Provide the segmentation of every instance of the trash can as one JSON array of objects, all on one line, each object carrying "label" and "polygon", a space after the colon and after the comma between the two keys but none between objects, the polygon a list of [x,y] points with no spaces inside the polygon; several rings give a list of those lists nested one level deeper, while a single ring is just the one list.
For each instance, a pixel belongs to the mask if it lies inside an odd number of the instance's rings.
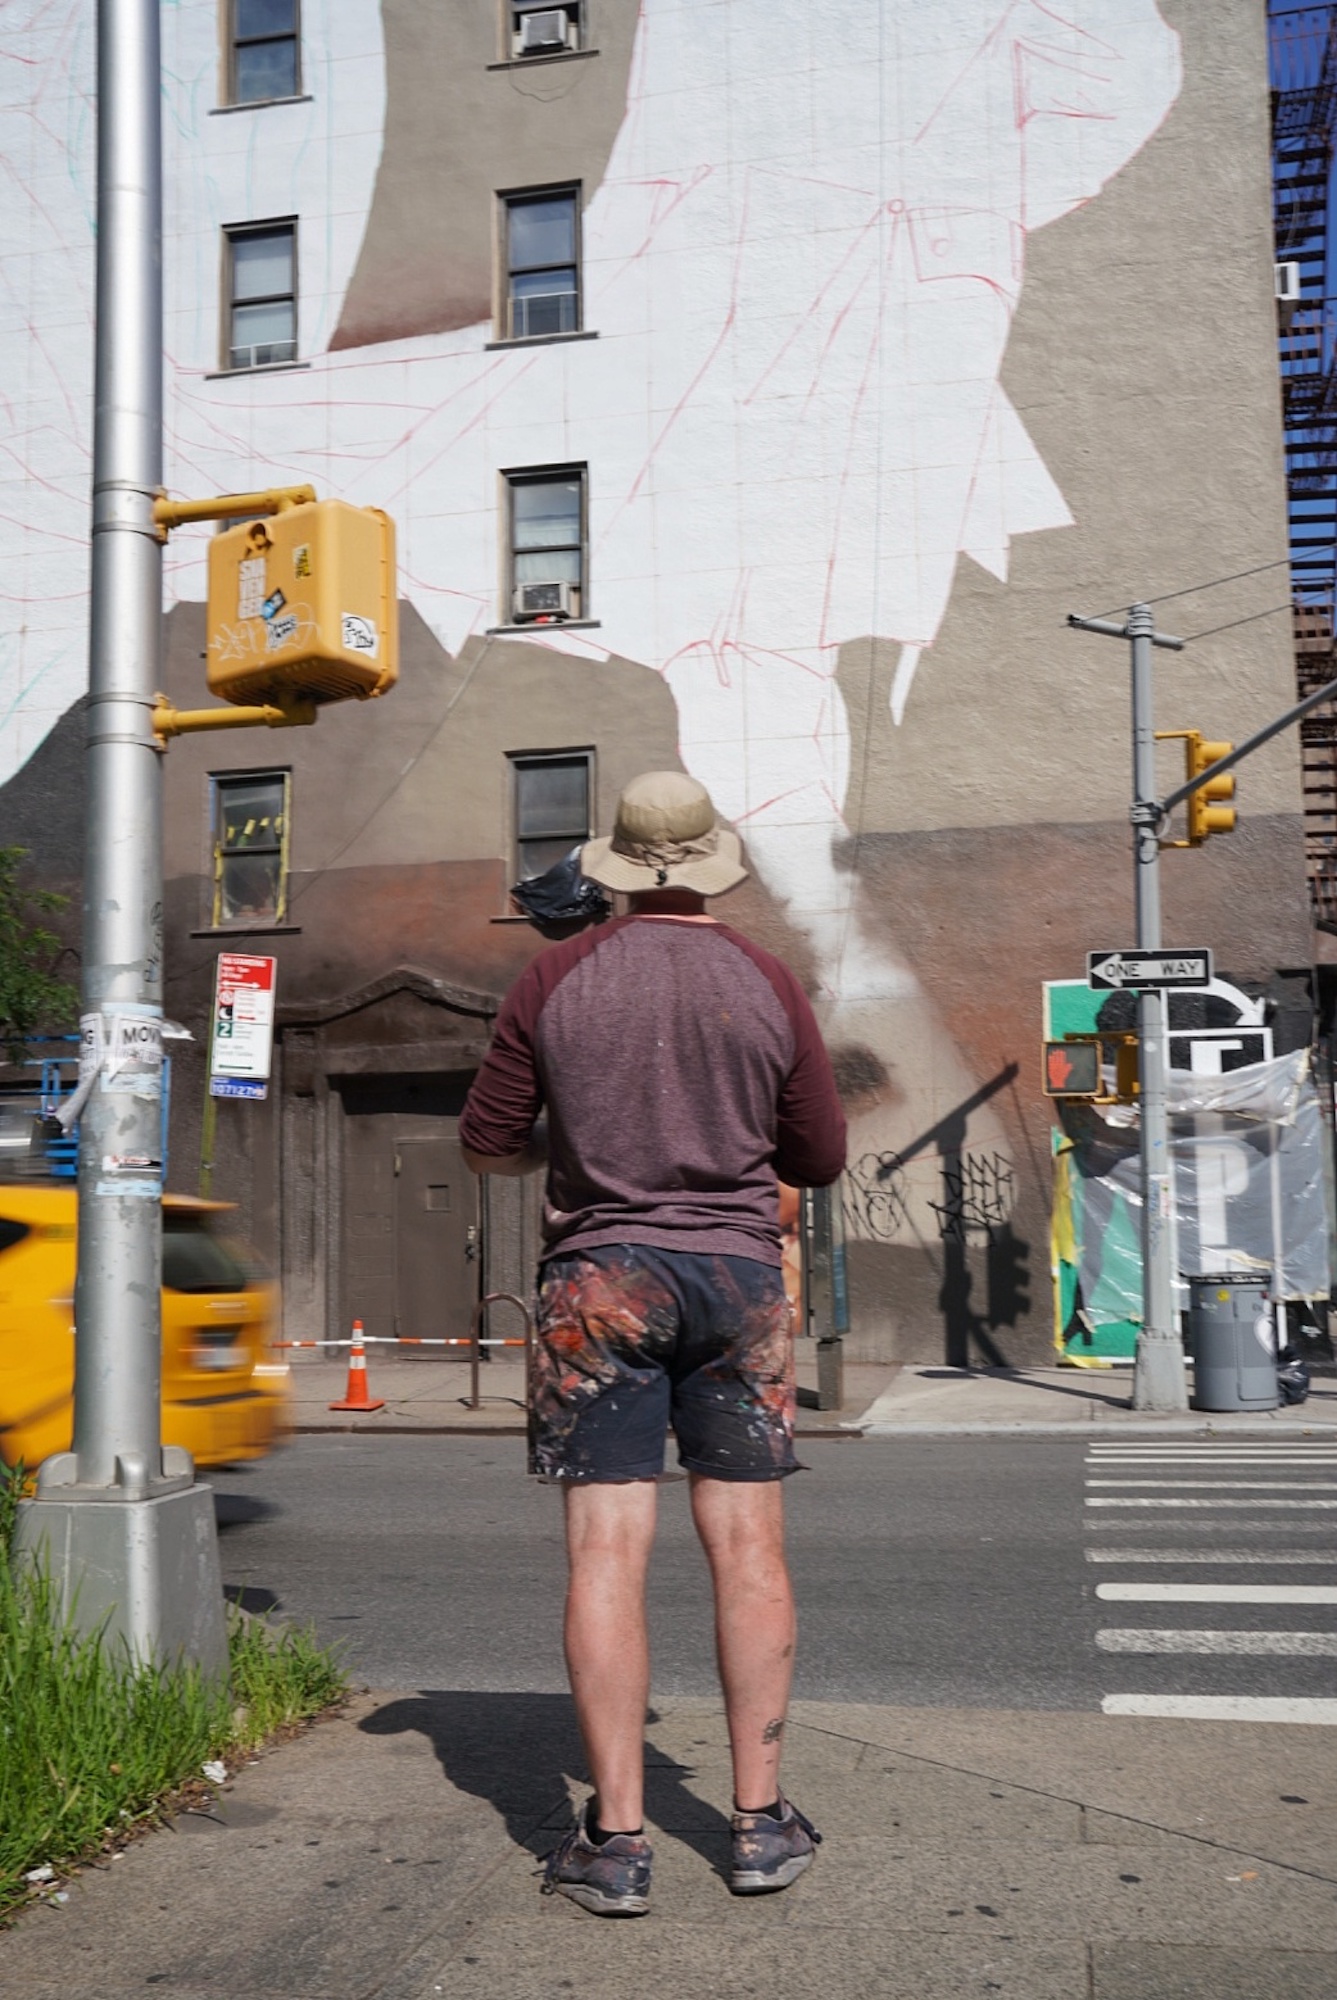
[{"label": "trash can", "polygon": [[1279,1403],[1273,1310],[1268,1295],[1269,1280],[1266,1276],[1232,1273],[1189,1278],[1188,1351],[1194,1365],[1193,1409],[1218,1412],[1274,1409]]}]

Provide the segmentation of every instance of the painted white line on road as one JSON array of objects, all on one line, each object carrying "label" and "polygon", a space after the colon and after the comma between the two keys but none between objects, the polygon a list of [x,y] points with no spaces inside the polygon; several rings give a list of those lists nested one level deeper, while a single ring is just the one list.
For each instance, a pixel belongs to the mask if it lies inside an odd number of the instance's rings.
[{"label": "painted white line on road", "polygon": [[1325,1552],[1228,1549],[1190,1549],[1088,1548],[1084,1557],[1090,1563],[1130,1564],[1301,1565],[1337,1566],[1337,1551]]},{"label": "painted white line on road", "polygon": [[1179,1454],[1151,1457],[1143,1455],[1117,1455],[1089,1456],[1085,1462],[1087,1469],[1158,1467],[1244,1470],[1275,1467],[1289,1469],[1324,1470],[1337,1464],[1337,1454],[1328,1453],[1320,1457],[1298,1457],[1294,1455],[1189,1455]]},{"label": "painted white line on road", "polygon": [[1337,1699],[1231,1696],[1189,1696],[1134,1694],[1108,1694],[1102,1698],[1102,1712],[1111,1716],[1241,1722],[1257,1722],[1337,1726]]},{"label": "painted white line on road", "polygon": [[1256,1480],[1201,1480],[1172,1478],[1146,1479],[1095,1478],[1084,1481],[1087,1487],[1156,1489],[1165,1490],[1230,1490],[1296,1492],[1337,1492],[1337,1482],[1330,1481]]},{"label": "painted white line on road", "polygon": [[1100,1651],[1125,1654],[1337,1657],[1337,1633],[1312,1632],[1155,1629],[1149,1628],[1103,1628],[1096,1632],[1096,1645]]},{"label": "painted white line on road", "polygon": [[1132,1498],[1105,1496],[1088,1496],[1083,1504],[1090,1508],[1209,1510],[1244,1510],[1253,1512],[1261,1509],[1303,1511],[1323,1509],[1337,1509],[1337,1500],[1212,1499],[1162,1498]]},{"label": "painted white line on road", "polygon": [[1337,1605],[1337,1586],[1290,1584],[1171,1584],[1126,1582],[1102,1582],[1095,1587],[1097,1599],[1143,1602]]}]

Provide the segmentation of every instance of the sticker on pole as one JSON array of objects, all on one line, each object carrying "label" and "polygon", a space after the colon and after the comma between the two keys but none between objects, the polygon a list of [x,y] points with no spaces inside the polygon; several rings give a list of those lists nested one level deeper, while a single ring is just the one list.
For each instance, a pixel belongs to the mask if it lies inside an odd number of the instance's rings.
[{"label": "sticker on pole", "polygon": [[218,958],[209,1064],[211,1096],[265,1099],[271,1069],[275,992],[276,958],[226,953]]}]

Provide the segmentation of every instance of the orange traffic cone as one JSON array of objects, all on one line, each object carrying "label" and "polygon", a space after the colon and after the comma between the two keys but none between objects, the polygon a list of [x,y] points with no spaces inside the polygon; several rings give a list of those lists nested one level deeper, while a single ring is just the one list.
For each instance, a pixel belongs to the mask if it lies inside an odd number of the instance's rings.
[{"label": "orange traffic cone", "polygon": [[354,1411],[371,1412],[385,1407],[384,1399],[370,1399],[368,1392],[363,1326],[361,1320],[353,1320],[352,1339],[346,1395],[344,1400],[332,1403],[328,1406],[331,1411]]}]

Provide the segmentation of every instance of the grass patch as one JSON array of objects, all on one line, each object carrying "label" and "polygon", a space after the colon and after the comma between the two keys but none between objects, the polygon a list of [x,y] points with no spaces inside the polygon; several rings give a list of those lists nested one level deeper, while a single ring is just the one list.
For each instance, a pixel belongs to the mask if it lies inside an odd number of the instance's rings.
[{"label": "grass patch", "polygon": [[320,1646],[311,1631],[277,1627],[241,1614],[229,1615],[231,1690],[203,1681],[196,1671],[134,1666],[103,1651],[95,1635],[77,1633],[53,1615],[51,1585],[38,1574],[12,1575],[9,1558],[22,1478],[0,1466],[0,1919],[31,1894],[26,1872],[47,1865],[60,1871],[105,1845],[108,1838],[155,1817],[163,1798],[199,1777],[204,1762],[253,1749],[271,1736],[326,1709],[346,1692],[346,1677],[336,1656]]}]

